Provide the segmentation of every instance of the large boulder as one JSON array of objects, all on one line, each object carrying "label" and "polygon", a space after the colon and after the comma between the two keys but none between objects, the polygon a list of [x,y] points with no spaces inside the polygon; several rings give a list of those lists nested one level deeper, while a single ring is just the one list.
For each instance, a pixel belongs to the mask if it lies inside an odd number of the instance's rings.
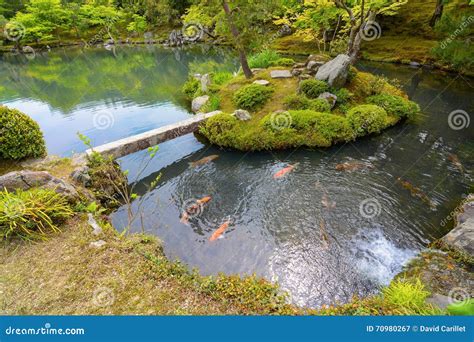
[{"label": "large boulder", "polygon": [[203,95],[205,96],[200,96],[192,100],[192,111],[195,113],[199,112],[204,105],[208,102],[210,98],[208,95]]},{"label": "large boulder", "polygon": [[25,170],[23,171],[14,171],[1,176],[0,177],[0,191],[5,189],[11,192],[17,189],[27,190],[31,188],[38,187],[54,190],[55,192],[65,196],[69,201],[73,202],[81,197],[75,188],[70,184],[61,179],[55,177],[45,171],[35,171]]},{"label": "large boulder", "polygon": [[442,241],[452,248],[459,250],[474,257],[474,195],[470,195],[467,199],[462,206],[460,215],[459,213],[456,219],[457,223],[456,227],[443,237]]},{"label": "large boulder", "polygon": [[319,68],[316,74],[316,79],[326,81],[330,86],[338,88],[343,87],[346,82],[348,74],[349,69],[351,64],[351,60],[349,56],[344,54],[340,54],[332,60],[326,63]]}]

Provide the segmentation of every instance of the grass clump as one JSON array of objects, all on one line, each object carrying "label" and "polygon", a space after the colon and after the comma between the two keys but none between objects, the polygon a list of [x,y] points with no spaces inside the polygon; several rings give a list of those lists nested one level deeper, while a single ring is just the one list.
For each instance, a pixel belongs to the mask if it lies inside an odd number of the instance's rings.
[{"label": "grass clump", "polygon": [[196,95],[200,89],[200,81],[191,75],[182,87],[182,92],[185,94],[188,99],[193,99],[197,96]]},{"label": "grass clump", "polygon": [[36,158],[46,156],[46,148],[44,138],[39,126],[36,122],[27,115],[18,110],[9,108],[5,106],[0,106],[0,157],[6,159],[17,160],[27,158]]},{"label": "grass clump", "polygon": [[234,93],[233,99],[234,103],[238,106],[238,108],[249,110],[254,110],[259,108],[263,106],[268,100],[271,96],[273,92],[272,88],[260,85],[254,84],[246,85]]},{"label": "grass clump", "polygon": [[47,234],[60,231],[57,225],[74,214],[65,197],[51,190],[46,189],[34,188],[26,191],[20,190],[13,192],[8,192],[6,189],[0,192],[0,238],[19,237],[27,240],[40,239],[46,238]]},{"label": "grass clump", "polygon": [[226,83],[232,79],[233,78],[233,74],[230,72],[225,71],[221,71],[212,74],[212,84],[215,85],[220,86]]},{"label": "grass clump", "polygon": [[367,103],[378,105],[386,110],[387,114],[396,116],[400,118],[414,118],[420,111],[419,105],[415,103],[400,96],[393,95],[387,94],[379,94],[367,98]]},{"label": "grass clump", "polygon": [[346,116],[353,130],[356,132],[357,136],[363,136],[367,134],[375,133],[379,132],[386,127],[387,115],[386,111],[383,108],[376,105],[368,104],[363,105],[359,105],[354,107],[349,110]]},{"label": "grass clump", "polygon": [[424,286],[418,278],[412,282],[399,279],[392,281],[390,285],[382,290],[382,295],[385,302],[394,307],[398,308],[402,311],[406,310],[407,314],[420,311],[423,307],[427,298],[430,294],[430,292],[426,290]]},{"label": "grass clump", "polygon": [[314,79],[310,79],[308,80],[304,80],[300,82],[299,89],[300,93],[301,93],[307,96],[308,98],[313,99],[317,98],[321,93],[328,91],[329,87],[327,83],[326,82]]},{"label": "grass clump", "polygon": [[282,58],[279,53],[274,50],[268,49],[252,55],[249,57],[248,61],[250,68],[266,68],[276,66],[290,66],[294,64],[294,60],[290,58]]}]

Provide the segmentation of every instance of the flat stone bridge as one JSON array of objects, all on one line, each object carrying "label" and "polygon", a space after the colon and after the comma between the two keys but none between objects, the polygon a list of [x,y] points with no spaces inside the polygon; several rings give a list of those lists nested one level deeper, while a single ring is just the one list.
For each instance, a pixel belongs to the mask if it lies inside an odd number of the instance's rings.
[{"label": "flat stone bridge", "polygon": [[155,129],[126,138],[95,147],[86,151],[86,154],[90,155],[93,151],[105,156],[111,156],[115,159],[140,151],[159,144],[196,131],[201,123],[205,121],[209,118],[221,112],[220,110],[202,114],[197,114],[190,118],[182,121]]}]

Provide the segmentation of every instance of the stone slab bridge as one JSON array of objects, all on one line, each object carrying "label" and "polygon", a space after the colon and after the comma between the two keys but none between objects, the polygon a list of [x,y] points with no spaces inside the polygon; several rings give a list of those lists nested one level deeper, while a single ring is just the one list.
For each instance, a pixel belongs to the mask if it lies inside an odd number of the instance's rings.
[{"label": "stone slab bridge", "polygon": [[86,151],[86,155],[90,155],[93,151],[105,156],[111,156],[115,159],[123,157],[128,155],[176,138],[196,131],[199,127],[199,125],[211,117],[222,112],[220,111],[208,112],[210,113],[197,114],[188,119],[145,132],[129,137],[95,147]]}]

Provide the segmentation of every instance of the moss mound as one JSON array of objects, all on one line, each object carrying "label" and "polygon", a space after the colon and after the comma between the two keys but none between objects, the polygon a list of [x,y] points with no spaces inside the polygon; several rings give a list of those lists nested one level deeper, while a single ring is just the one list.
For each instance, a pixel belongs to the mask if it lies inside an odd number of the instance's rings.
[{"label": "moss mound", "polygon": [[[270,75],[271,71],[279,68],[270,68],[256,73],[252,79],[247,80],[241,75],[234,77],[219,88],[218,93],[220,99],[219,108],[224,113],[214,116],[201,125],[200,131],[210,142],[219,146],[245,151],[267,150],[300,147],[328,147],[334,144],[350,141],[358,137],[378,132],[398,122],[401,118],[412,117],[419,111],[419,107],[414,103],[406,99],[404,93],[385,78],[351,69],[351,76],[345,88],[332,89],[327,83],[313,79],[300,81],[295,77],[283,79],[273,79]],[[229,114],[240,108],[251,111],[252,118],[247,121],[241,121]],[[324,99],[316,99],[320,94],[326,91],[338,96],[334,108]],[[254,85],[253,81],[262,79],[270,82],[269,86]]]},{"label": "moss mound", "polygon": [[27,158],[34,158],[43,157],[46,153],[45,140],[38,124],[27,115],[15,109],[11,109],[5,106],[0,106],[0,158],[16,160]]}]

